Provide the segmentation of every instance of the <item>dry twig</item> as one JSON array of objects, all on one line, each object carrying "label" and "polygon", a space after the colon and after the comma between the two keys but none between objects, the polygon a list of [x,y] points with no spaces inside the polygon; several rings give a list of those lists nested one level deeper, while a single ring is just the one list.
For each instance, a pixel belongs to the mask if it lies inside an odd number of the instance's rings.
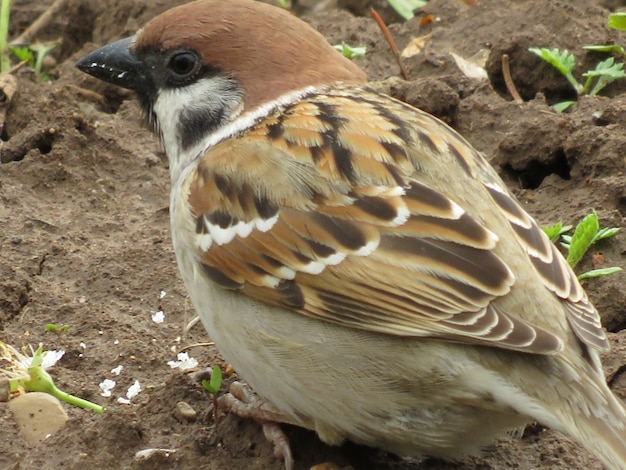
[{"label": "dry twig", "polygon": [[521,104],[524,102],[517,90],[511,76],[510,71],[509,62],[509,58],[507,54],[502,54],[502,71],[505,83],[507,90],[517,104]]},{"label": "dry twig", "polygon": [[374,19],[381,30],[385,38],[388,43],[393,54],[400,68],[402,75],[405,80],[409,80],[410,78],[408,71],[404,65],[401,58],[400,53],[390,32],[386,25],[376,10],[372,8],[371,10],[371,14]]}]

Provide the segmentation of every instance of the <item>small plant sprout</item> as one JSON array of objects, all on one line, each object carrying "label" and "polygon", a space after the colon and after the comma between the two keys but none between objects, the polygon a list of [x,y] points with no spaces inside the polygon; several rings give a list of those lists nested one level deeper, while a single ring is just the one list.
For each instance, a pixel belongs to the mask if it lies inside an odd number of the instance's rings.
[{"label": "small plant sprout", "polygon": [[103,413],[104,407],[74,396],[62,391],[56,387],[52,378],[46,370],[54,365],[63,355],[65,351],[44,351],[41,343],[35,352],[31,349],[32,356],[26,356],[7,344],[0,342],[0,359],[1,363],[0,373],[9,379],[11,393],[21,390],[28,392],[42,392],[50,394],[58,399],[79,407],[93,410],[98,413]]},{"label": "small plant sprout", "polygon": [[8,48],[16,58],[21,62],[26,62],[26,65],[34,70],[37,76],[45,81],[49,81],[49,77],[43,71],[43,59],[59,44],[55,43],[51,43],[47,44],[39,42],[35,42],[29,45],[19,46],[12,46]]},{"label": "small plant sprout", "polygon": [[213,404],[213,408],[214,420],[217,426],[218,418],[218,410],[217,395],[221,387],[222,383],[222,375],[221,368],[217,365],[213,367],[209,381],[205,379],[201,381],[202,386],[211,394]]},{"label": "small plant sprout", "polygon": [[51,332],[60,333],[69,330],[70,326],[68,325],[64,325],[60,326],[55,324],[46,324],[45,329],[46,332]]},{"label": "small plant sprout", "polygon": [[405,20],[413,19],[414,15],[413,11],[427,4],[429,2],[426,0],[387,0],[387,3],[395,10],[397,14]]},{"label": "small plant sprout", "polygon": [[[565,234],[571,229],[571,226],[563,226],[561,222],[549,227],[542,229],[550,238],[555,243],[561,238],[561,246],[567,251],[567,263],[574,269],[591,246],[598,241],[607,238],[614,236],[619,230],[619,228],[600,228],[597,213],[594,211],[579,222],[574,230],[574,234],[570,236]],[[588,271],[578,276],[579,280],[597,277],[602,277],[622,271],[620,267],[606,267]]]},{"label": "small plant sprout", "polygon": [[44,58],[58,45],[58,42],[48,43],[34,42],[28,45],[10,46],[8,38],[11,0],[1,0],[0,9],[0,72],[2,73],[11,71],[11,59],[10,55],[12,54],[21,62],[25,62],[27,66],[35,70],[36,75],[46,81],[49,81],[49,77],[42,71]]},{"label": "small plant sprout", "polygon": [[[586,79],[584,83],[580,83],[572,74],[575,63],[575,57],[568,50],[564,50],[532,47],[528,50],[556,68],[569,82],[579,95],[584,94],[595,96],[609,84],[618,79],[626,77],[623,63],[616,63],[614,57],[610,57],[598,63],[595,69],[586,72],[581,75]],[[613,54],[621,56],[626,56],[625,50],[621,45],[585,45],[582,49]],[[626,11],[610,14],[607,25],[611,28],[626,31]],[[554,105],[554,109],[558,112],[563,112],[576,102],[574,101],[565,101]]]},{"label": "small plant sprout", "polygon": [[543,230],[553,243],[557,243],[561,236],[573,228],[571,225],[564,226],[561,221],[555,224],[547,227],[543,227]]},{"label": "small plant sprout", "polygon": [[567,50],[540,48],[533,47],[528,50],[535,54],[558,70],[569,82],[578,94],[587,94],[591,96],[595,96],[604,88],[609,84],[617,79],[626,77],[623,63],[615,63],[615,59],[612,57],[598,63],[595,69],[582,74],[586,79],[583,85],[574,77],[572,72],[575,65],[575,60],[574,55]]},{"label": "small plant sprout", "polygon": [[360,58],[364,57],[366,53],[366,46],[350,46],[344,43],[332,46],[337,50],[342,53],[343,56],[349,59],[353,59]]},{"label": "small plant sprout", "polygon": [[29,45],[30,50],[34,52],[35,56],[35,60],[34,67],[36,75],[41,77],[45,80],[50,80],[43,72],[43,62],[45,57],[50,54],[53,49],[57,47],[58,43],[57,42],[47,43],[36,41]]}]

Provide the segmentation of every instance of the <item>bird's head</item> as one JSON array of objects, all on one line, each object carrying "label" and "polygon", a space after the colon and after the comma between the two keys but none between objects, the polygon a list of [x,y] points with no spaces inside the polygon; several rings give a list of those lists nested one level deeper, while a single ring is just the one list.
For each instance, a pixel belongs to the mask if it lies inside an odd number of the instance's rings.
[{"label": "bird's head", "polygon": [[332,48],[321,34],[302,21],[282,9],[250,0],[200,0],[171,9],[155,18],[133,36],[107,45],[87,55],[76,64],[79,69],[99,79],[135,91],[149,123],[160,136],[170,160],[179,159],[181,154],[197,154],[206,148],[206,140],[239,118],[254,113],[263,115],[263,107],[272,108],[296,98],[308,88],[340,83],[363,83],[366,77],[363,71]]}]

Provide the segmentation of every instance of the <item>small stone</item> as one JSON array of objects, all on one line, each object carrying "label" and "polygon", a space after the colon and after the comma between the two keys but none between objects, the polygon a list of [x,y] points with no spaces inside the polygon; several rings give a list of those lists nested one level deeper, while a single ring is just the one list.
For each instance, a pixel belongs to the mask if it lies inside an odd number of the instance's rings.
[{"label": "small stone", "polygon": [[187,403],[183,401],[181,401],[176,404],[175,412],[177,416],[183,420],[191,422],[196,420],[197,416],[197,412]]},{"label": "small stone", "polygon": [[8,402],[11,394],[10,389],[10,382],[8,378],[4,377],[0,377],[0,402]]},{"label": "small stone", "polygon": [[43,440],[48,436],[56,432],[61,429],[68,419],[67,415],[59,400],[51,395],[40,392],[30,392],[10,400],[7,405],[12,412],[21,433],[28,442],[32,443],[36,443]]}]

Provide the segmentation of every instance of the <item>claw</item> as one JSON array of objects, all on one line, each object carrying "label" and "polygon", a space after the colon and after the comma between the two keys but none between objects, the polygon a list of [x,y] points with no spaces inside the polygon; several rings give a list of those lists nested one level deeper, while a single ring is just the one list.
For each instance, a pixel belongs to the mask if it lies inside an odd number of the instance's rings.
[{"label": "claw", "polygon": [[218,399],[218,404],[221,409],[233,412],[240,417],[245,418],[254,419],[262,425],[265,437],[273,444],[275,456],[283,460],[285,466],[285,470],[293,470],[294,461],[288,438],[281,429],[279,423],[291,423],[290,417],[269,402],[260,397],[246,384],[236,381],[231,384],[229,392]]}]

